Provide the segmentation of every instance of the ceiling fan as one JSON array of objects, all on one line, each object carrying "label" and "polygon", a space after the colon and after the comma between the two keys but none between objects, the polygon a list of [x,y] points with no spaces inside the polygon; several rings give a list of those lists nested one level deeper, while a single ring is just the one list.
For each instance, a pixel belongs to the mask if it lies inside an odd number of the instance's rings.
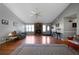
[{"label": "ceiling fan", "polygon": [[35,16],[36,18],[37,19],[40,15],[41,17],[40,12],[36,7],[36,9],[31,11],[31,15],[29,16]]}]

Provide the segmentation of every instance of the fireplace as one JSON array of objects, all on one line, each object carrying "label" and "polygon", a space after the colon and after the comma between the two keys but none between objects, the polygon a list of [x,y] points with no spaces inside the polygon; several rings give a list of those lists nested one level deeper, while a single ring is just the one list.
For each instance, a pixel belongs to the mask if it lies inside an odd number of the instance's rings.
[{"label": "fireplace", "polygon": [[35,23],[35,35],[42,35],[42,23]]}]

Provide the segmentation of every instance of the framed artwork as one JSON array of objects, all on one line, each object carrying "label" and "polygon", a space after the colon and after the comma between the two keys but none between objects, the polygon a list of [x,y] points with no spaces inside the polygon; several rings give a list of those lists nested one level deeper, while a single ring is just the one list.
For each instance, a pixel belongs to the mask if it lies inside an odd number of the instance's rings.
[{"label": "framed artwork", "polygon": [[7,25],[9,24],[9,21],[4,19],[3,20],[2,18],[1,23]]},{"label": "framed artwork", "polygon": [[57,26],[55,27],[59,27],[59,23],[55,25]]},{"label": "framed artwork", "polygon": [[75,28],[77,27],[77,23],[72,23],[72,27]]}]

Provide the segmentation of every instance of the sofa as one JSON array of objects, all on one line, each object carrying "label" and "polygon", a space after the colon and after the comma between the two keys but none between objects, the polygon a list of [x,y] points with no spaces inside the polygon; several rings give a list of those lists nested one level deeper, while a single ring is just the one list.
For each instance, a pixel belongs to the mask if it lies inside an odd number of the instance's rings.
[{"label": "sofa", "polygon": [[18,39],[24,39],[26,37],[26,33],[24,32],[18,32],[18,33],[15,31],[11,32],[8,34],[8,36],[7,40],[11,40]]}]

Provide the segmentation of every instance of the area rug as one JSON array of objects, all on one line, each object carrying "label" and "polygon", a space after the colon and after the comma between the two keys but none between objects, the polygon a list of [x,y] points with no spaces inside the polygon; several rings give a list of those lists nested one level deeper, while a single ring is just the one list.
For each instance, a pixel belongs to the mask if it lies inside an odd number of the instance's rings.
[{"label": "area rug", "polygon": [[77,55],[78,53],[74,50],[70,48],[69,49],[66,45],[62,44],[57,44],[43,45],[39,44],[33,45],[29,44],[27,45],[23,44],[20,46],[16,49],[14,49],[16,50],[12,52],[11,55]]}]

